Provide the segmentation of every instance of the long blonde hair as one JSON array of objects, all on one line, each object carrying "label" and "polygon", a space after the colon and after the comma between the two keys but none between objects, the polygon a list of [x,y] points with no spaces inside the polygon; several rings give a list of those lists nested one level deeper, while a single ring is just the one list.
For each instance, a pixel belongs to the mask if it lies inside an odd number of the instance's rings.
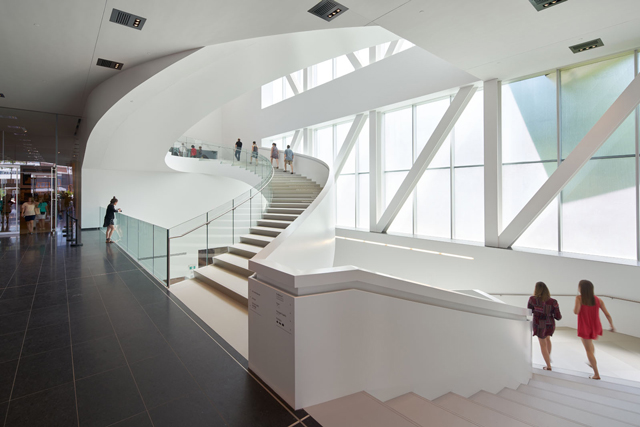
[{"label": "long blonde hair", "polygon": [[549,289],[548,288],[544,282],[537,282],[535,286],[534,292],[534,296],[541,299],[544,303],[545,302],[551,298]]}]

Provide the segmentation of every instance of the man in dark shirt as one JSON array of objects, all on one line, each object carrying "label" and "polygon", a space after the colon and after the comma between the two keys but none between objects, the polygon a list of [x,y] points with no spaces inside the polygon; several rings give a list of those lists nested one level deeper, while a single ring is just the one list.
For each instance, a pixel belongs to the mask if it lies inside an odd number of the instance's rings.
[{"label": "man in dark shirt", "polygon": [[241,151],[242,147],[242,143],[239,137],[235,145],[236,149],[235,156],[238,161],[240,161]]}]

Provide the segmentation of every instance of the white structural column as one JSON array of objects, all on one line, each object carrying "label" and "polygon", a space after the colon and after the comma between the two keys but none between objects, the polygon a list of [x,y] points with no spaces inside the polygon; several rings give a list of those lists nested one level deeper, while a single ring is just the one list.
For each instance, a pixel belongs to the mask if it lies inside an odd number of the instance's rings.
[{"label": "white structural column", "polygon": [[385,233],[386,232],[406,201],[409,197],[452,129],[460,116],[470,101],[477,89],[474,85],[461,88],[456,95],[447,110],[419,155],[388,206],[382,215],[372,231]]},{"label": "white structural column", "polygon": [[355,144],[366,121],[366,117],[364,113],[361,113],[356,116],[350,128],[339,152],[334,162],[334,177],[338,177],[342,170]]},{"label": "white structural column", "polygon": [[346,55],[348,59],[353,66],[355,70],[361,69],[362,67],[362,65],[357,57],[354,53],[348,53]]},{"label": "white structural column", "polygon": [[301,140],[302,141],[303,137],[304,129],[300,129],[295,131],[292,139],[291,146],[292,151],[296,151],[300,145]]},{"label": "white structural column", "polygon": [[303,131],[303,151],[302,149],[303,154],[309,155],[313,155],[312,144],[312,130],[308,128],[304,128]]},{"label": "white structural column", "polygon": [[510,248],[522,234],[554,199],[570,181],[634,110],[640,102],[640,74],[634,79],[613,104],[604,114],[566,158],[558,168],[505,229],[499,237],[499,247]]},{"label": "white structural column", "polygon": [[398,45],[399,41],[400,40],[396,40],[391,42],[384,56],[384,58],[387,58],[393,55],[393,53]]},{"label": "white structural column", "polygon": [[295,95],[299,95],[300,91],[300,89],[298,86],[298,84],[289,73],[288,75],[287,73],[286,78],[294,94]]},{"label": "white structural column", "polygon": [[499,247],[499,235],[502,230],[502,204],[501,200],[502,192],[502,146],[501,123],[501,81],[494,79],[484,82],[484,201],[485,246]]},{"label": "white structural column", "polygon": [[369,48],[369,64],[372,64],[376,62],[377,61],[376,50],[376,46],[373,46]]},{"label": "white structural column", "polygon": [[381,129],[382,114],[374,110],[369,112],[369,147],[370,193],[370,231],[375,231],[375,227],[379,220],[382,210],[382,152]]}]

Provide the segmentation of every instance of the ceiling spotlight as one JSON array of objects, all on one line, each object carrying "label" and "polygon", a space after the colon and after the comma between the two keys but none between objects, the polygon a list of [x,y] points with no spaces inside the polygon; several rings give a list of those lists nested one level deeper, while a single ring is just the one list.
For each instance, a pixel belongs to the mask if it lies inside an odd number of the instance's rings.
[{"label": "ceiling spotlight", "polygon": [[17,117],[15,116],[8,116],[0,115],[0,119],[10,119],[17,120]]},{"label": "ceiling spotlight", "polygon": [[325,20],[326,21],[330,21],[334,19],[339,14],[346,12],[348,8],[332,0],[322,0],[308,11],[308,12]]},{"label": "ceiling spotlight", "polygon": [[145,18],[121,11],[117,9],[113,9],[109,21],[132,28],[139,30],[141,30],[147,19]]},{"label": "ceiling spotlight", "polygon": [[547,9],[552,6],[555,6],[561,3],[563,3],[567,1],[568,0],[529,0],[536,10],[539,11]]},{"label": "ceiling spotlight", "polygon": [[97,65],[102,67],[111,68],[115,69],[120,70],[123,68],[123,63],[121,63],[114,61],[99,58],[97,62]]},{"label": "ceiling spotlight", "polygon": [[604,44],[600,38],[598,39],[597,39],[582,43],[575,45],[569,47],[570,49],[574,54],[604,46]]}]

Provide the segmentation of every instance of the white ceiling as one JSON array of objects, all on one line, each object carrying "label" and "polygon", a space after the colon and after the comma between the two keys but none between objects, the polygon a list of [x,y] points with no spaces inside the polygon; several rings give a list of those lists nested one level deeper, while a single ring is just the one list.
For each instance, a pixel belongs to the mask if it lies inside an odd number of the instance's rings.
[{"label": "white ceiling", "polygon": [[[0,98],[0,108],[11,108],[69,115],[71,123],[82,115],[88,95],[98,85],[119,72],[94,65],[99,57],[123,62],[125,69],[173,53],[204,46],[259,37],[321,29],[380,25],[480,79],[511,79],[598,58],[640,46],[640,0],[571,0],[539,13],[525,0],[341,0],[351,9],[330,24],[306,12],[317,0],[142,0],[42,0],[37,1],[4,1],[0,15],[0,90],[7,98]],[[113,7],[142,16],[148,19],[141,32],[108,21]],[[605,47],[575,55],[567,47],[597,37],[604,39]],[[74,140],[61,143],[61,162],[72,157]],[[42,146],[41,152],[51,153],[51,146]],[[16,145],[14,152],[19,156],[25,153]]]}]

